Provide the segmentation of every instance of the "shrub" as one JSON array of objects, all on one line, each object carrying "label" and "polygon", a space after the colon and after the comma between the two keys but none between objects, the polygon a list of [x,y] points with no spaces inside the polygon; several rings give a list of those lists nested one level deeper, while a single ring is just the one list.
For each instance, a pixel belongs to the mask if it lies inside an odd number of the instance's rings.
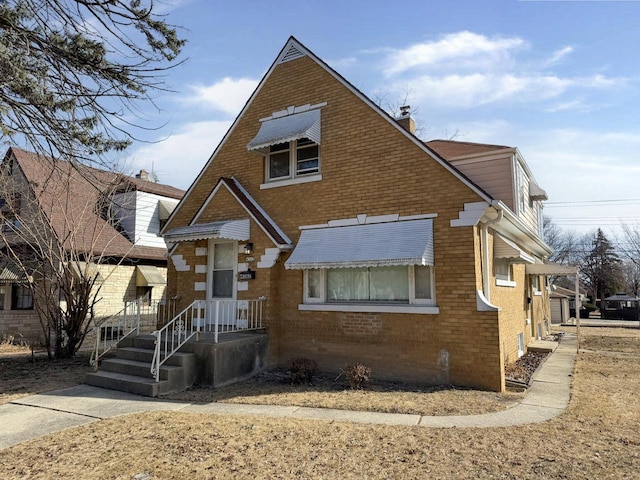
[{"label": "shrub", "polygon": [[313,377],[318,373],[318,367],[316,361],[303,357],[291,359],[289,363],[289,370],[291,377],[291,384],[311,384]]},{"label": "shrub", "polygon": [[363,364],[359,363],[354,363],[352,364],[348,364],[345,369],[345,374],[348,381],[352,389],[357,390],[363,389],[370,379],[371,373],[371,368]]}]

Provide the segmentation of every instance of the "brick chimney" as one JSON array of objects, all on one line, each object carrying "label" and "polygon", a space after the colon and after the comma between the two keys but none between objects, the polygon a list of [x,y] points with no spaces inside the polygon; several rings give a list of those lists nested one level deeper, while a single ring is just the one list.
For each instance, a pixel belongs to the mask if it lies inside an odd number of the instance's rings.
[{"label": "brick chimney", "polygon": [[406,130],[415,135],[416,128],[415,130],[415,122],[411,116],[411,109],[410,105],[400,106],[400,116],[396,118],[397,123]]},{"label": "brick chimney", "polygon": [[143,180],[149,180],[149,174],[146,170],[142,169],[141,169],[139,173],[134,176],[137,178]]}]

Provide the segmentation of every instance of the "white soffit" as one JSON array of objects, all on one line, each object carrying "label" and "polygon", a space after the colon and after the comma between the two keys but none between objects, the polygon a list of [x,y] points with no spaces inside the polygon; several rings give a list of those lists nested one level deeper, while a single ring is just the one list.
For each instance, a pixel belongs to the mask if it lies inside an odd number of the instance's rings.
[{"label": "white soffit", "polygon": [[285,263],[285,268],[292,269],[341,268],[404,265],[434,265],[433,240],[433,219],[419,220],[334,227],[303,230],[297,245],[289,259]]},{"label": "white soffit", "polygon": [[[525,270],[526,274],[535,275],[565,275],[574,276],[578,274],[578,267],[572,266],[565,266],[558,264],[549,262],[544,264],[538,264],[526,265]],[[571,292],[572,297],[575,292]]]},{"label": "white soffit", "polygon": [[513,263],[528,263],[532,264],[535,263],[535,258],[525,252],[513,242],[498,234],[494,234],[494,258],[508,258]]},{"label": "white soffit", "polygon": [[250,235],[250,219],[242,219],[240,220],[234,220],[200,224],[196,224],[172,229],[163,235],[166,242],[173,243],[188,241],[193,241],[203,239],[219,238],[233,240],[245,241],[249,239]]},{"label": "white soffit", "polygon": [[304,138],[308,138],[318,144],[321,144],[321,131],[320,127],[321,123],[320,109],[316,109],[271,119],[264,120],[257,134],[254,138],[247,146],[247,150],[257,150],[274,145]]}]

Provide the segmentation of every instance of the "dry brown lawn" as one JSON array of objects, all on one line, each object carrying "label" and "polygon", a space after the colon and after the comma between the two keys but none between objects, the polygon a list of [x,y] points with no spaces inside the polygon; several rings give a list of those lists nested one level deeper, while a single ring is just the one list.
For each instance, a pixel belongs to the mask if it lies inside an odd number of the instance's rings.
[{"label": "dry brown lawn", "polygon": [[44,352],[32,355],[31,348],[4,344],[0,344],[0,405],[23,397],[52,390],[76,385],[82,382],[86,373],[92,369],[89,365],[88,354],[81,354],[72,359],[55,359],[50,361]]},{"label": "dry brown lawn", "polygon": [[243,382],[216,389],[206,388],[195,388],[180,393],[166,396],[170,399],[201,403],[218,402],[229,402],[234,403],[297,406],[392,413],[401,413],[425,415],[466,415],[487,413],[503,410],[518,403],[525,395],[520,392],[499,393],[449,387],[433,387],[386,382],[372,382],[364,391],[352,390],[343,378],[337,380],[329,375],[320,375],[314,380],[312,385],[291,385],[285,372],[266,372],[258,376]]},{"label": "dry brown lawn", "polygon": [[223,416],[161,412],[112,418],[23,443],[0,452],[0,477],[37,479],[68,478],[131,479],[137,474],[147,472],[155,479],[262,478],[413,478],[580,479],[639,479],[640,470],[640,330],[583,328],[584,345],[591,351],[580,353],[577,361],[570,407],[554,420],[528,426],[480,429],[436,429],[417,427],[396,427],[243,416]]}]

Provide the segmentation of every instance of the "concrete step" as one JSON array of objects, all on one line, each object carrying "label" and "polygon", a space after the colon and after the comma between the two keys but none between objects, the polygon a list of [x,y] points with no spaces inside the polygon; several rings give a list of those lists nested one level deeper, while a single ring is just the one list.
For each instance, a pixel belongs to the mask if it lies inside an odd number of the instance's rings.
[{"label": "concrete step", "polygon": [[115,351],[115,356],[102,360],[99,371],[86,376],[85,383],[100,387],[154,397],[159,395],[183,390],[192,385],[196,381],[197,375],[196,357],[193,353],[175,352],[160,368],[159,376],[161,380],[156,383],[150,371],[155,349],[155,338],[151,335],[142,335],[125,339]]},{"label": "concrete step", "polygon": [[[154,350],[150,349],[134,347],[118,347],[115,351],[116,358],[144,362],[151,364],[154,354]],[[168,361],[164,364],[169,365],[181,366],[190,360],[193,355],[192,353],[176,352],[167,360]]]},{"label": "concrete step", "polygon": [[[121,348],[140,348],[154,350],[155,346],[156,337],[152,335],[148,334],[136,336],[130,336],[125,338],[120,341],[119,346]],[[180,348],[182,351],[191,352],[191,344],[188,342]],[[165,348],[165,344],[169,343],[167,349],[169,350],[173,348],[170,342],[162,342],[161,348]]]},{"label": "concrete step", "polygon": [[[133,360],[129,360],[120,358],[110,358],[102,361],[100,365],[100,370],[133,375],[148,378],[152,378],[152,375],[150,371],[151,365],[149,362],[141,362]],[[160,380],[173,380],[183,374],[181,367],[170,365],[163,365],[160,369]]]},{"label": "concrete step", "polygon": [[115,372],[100,370],[97,372],[86,374],[85,383],[98,387],[127,392],[150,397],[157,397],[166,388],[163,384],[168,384],[167,380],[156,383],[152,377],[147,378]]}]

